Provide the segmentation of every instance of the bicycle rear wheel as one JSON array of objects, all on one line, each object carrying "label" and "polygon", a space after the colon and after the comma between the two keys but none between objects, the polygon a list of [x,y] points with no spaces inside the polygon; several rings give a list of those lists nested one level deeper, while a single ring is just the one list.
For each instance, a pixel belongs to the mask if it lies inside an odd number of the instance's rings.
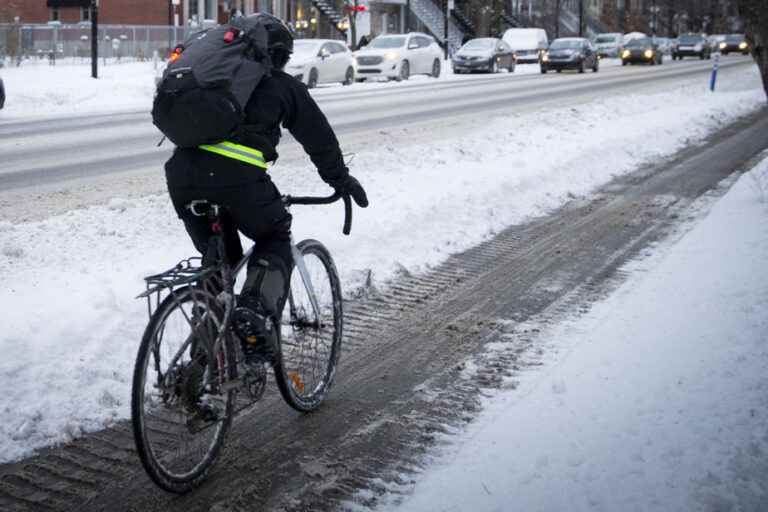
[{"label": "bicycle rear wheel", "polygon": [[285,401],[293,408],[303,412],[309,412],[319,407],[326,396],[332,384],[340,354],[342,335],[342,299],[340,282],[334,263],[328,250],[317,240],[304,240],[296,246],[302,256],[315,293],[320,311],[320,318],[316,316],[298,268],[294,269],[291,279],[287,308],[284,312],[281,324],[281,341],[274,369],[278,387]]},{"label": "bicycle rear wheel", "polygon": [[222,394],[216,391],[223,375],[233,376],[235,355],[228,334],[216,355],[212,353],[214,342],[224,320],[223,311],[212,294],[193,287],[185,287],[168,296],[152,315],[141,342],[134,371],[132,397],[132,425],[137,450],[144,468],[155,483],[165,490],[177,493],[187,492],[201,483],[218,456],[230,426],[233,412],[234,392]]}]

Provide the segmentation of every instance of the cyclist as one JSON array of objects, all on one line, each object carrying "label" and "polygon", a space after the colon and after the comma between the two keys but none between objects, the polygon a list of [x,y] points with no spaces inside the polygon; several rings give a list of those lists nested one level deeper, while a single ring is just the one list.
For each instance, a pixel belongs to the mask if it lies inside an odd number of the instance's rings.
[{"label": "cyclist", "polygon": [[[247,276],[233,318],[235,329],[242,341],[247,361],[259,356],[268,358],[273,357],[277,338],[269,317],[279,321],[285,303],[293,265],[289,239],[292,220],[264,165],[256,165],[245,160],[199,148],[177,148],[165,167],[168,190],[177,214],[182,220],[196,248],[205,256],[211,231],[208,220],[195,216],[184,207],[194,199],[206,199],[224,206],[223,220],[228,229],[225,235],[227,253],[233,264],[243,256],[243,250],[237,230],[255,242],[256,248],[248,264]],[[309,155],[321,178],[339,193],[350,195],[359,206],[366,207],[368,203],[366,192],[358,181],[349,174],[333,129],[303,83],[282,71],[293,50],[293,36],[282,21],[270,15],[261,13],[253,15],[267,28],[269,53],[273,68],[270,76],[263,77],[245,107],[245,122],[230,142],[260,151],[267,163],[277,160],[276,148],[281,136],[280,124],[288,130]]]}]

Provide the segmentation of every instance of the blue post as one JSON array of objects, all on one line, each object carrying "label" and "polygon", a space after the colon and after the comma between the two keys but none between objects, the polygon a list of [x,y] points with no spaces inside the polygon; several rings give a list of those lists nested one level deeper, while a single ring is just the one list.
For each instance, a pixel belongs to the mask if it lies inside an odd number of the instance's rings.
[{"label": "blue post", "polygon": [[710,89],[713,93],[715,90],[716,82],[719,64],[720,52],[715,52],[713,62],[713,67],[710,84]]}]

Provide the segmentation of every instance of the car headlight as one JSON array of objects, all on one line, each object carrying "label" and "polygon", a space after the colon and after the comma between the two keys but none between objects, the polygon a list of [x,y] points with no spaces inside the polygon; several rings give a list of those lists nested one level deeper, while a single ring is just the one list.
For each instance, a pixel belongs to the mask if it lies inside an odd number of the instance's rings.
[{"label": "car headlight", "polygon": [[547,62],[549,61],[549,57],[548,53],[544,53],[542,56],[542,62]]},{"label": "car headlight", "polygon": [[644,56],[648,59],[652,58],[654,54],[653,50],[649,49],[644,52]]},{"label": "car headlight", "polygon": [[721,42],[719,45],[720,49],[725,49],[727,45],[725,42]]},{"label": "car headlight", "polygon": [[396,60],[399,58],[399,54],[396,52],[388,52],[384,55],[384,59],[387,60]]},{"label": "car headlight", "polygon": [[696,44],[694,48],[697,52],[702,50],[703,48],[704,47],[700,44]]},{"label": "car headlight", "polygon": [[746,49],[748,45],[747,42],[742,42],[739,44],[739,48],[742,49]]},{"label": "car headlight", "polygon": [[630,55],[630,51],[628,50],[624,50],[622,53],[622,58],[628,58]]}]

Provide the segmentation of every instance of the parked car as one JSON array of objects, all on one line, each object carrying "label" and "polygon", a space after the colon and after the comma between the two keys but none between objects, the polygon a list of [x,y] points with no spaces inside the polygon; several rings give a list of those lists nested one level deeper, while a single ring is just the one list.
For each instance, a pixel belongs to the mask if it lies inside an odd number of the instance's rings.
[{"label": "parked car", "polygon": [[726,36],[724,40],[719,44],[719,48],[722,54],[726,55],[733,52],[738,52],[744,55],[748,55],[750,50],[749,46],[743,34],[732,34]]},{"label": "parked car", "polygon": [[656,41],[652,38],[646,37],[632,40],[626,45],[622,53],[622,65],[626,66],[628,64],[640,63],[654,65],[659,65],[663,64],[663,54]]},{"label": "parked car", "polygon": [[476,38],[465,43],[454,55],[452,61],[453,69],[455,73],[460,73],[476,71],[482,71],[491,73],[495,73],[500,69],[506,69],[510,72],[514,71],[516,63],[512,49],[503,41],[497,38]]},{"label": "parked car", "polygon": [[342,41],[315,39],[296,39],[294,43],[294,50],[285,68],[286,73],[290,74],[302,81],[311,89],[319,84],[326,83],[342,83],[346,85],[352,84],[355,80],[355,61],[353,55]]},{"label": "parked car", "polygon": [[375,38],[367,45],[356,53],[358,80],[364,80],[369,77],[384,77],[397,80],[406,80],[413,74],[426,74],[436,78],[440,75],[441,70],[442,50],[431,36],[421,33],[413,32],[408,34],[390,35],[382,35]]},{"label": "parked car", "polygon": [[5,95],[4,84],[2,78],[0,78],[0,108],[1,110],[4,106],[5,100]]},{"label": "parked car", "polygon": [[560,73],[563,69],[575,69],[582,73],[588,68],[595,72],[599,70],[599,61],[596,47],[588,39],[582,38],[561,38],[553,41],[542,57],[541,72],[545,74],[548,70],[553,69]]},{"label": "parked car", "polygon": [[619,58],[622,50],[623,37],[622,33],[603,33],[597,35],[594,42],[598,53],[598,57],[602,58],[604,57]]},{"label": "parked car", "polygon": [[661,37],[655,37],[654,40],[655,43],[658,47],[658,51],[663,55],[671,55],[672,42],[669,38]]},{"label": "parked car", "polygon": [[698,34],[687,34],[679,36],[677,44],[673,49],[672,54],[673,60],[678,59],[682,60],[684,57],[697,56],[702,60],[711,58],[711,51],[709,45],[704,37]]},{"label": "parked car", "polygon": [[545,30],[540,28],[513,28],[506,30],[501,39],[510,46],[514,53],[518,63],[533,63],[540,62],[542,57],[548,46],[548,38]]}]

